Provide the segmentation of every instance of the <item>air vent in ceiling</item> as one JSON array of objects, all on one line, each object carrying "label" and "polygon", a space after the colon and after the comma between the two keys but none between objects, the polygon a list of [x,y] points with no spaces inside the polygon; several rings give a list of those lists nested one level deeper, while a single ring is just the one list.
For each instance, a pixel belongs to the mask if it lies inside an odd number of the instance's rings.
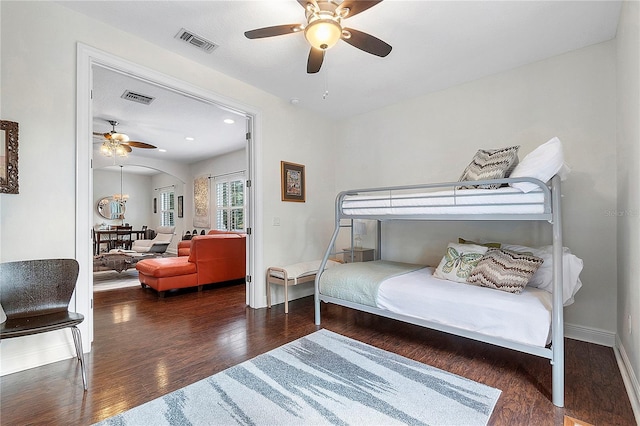
[{"label": "air vent in ceiling", "polygon": [[149,96],[145,95],[128,90],[127,90],[122,94],[121,98],[135,102],[136,102],[143,104],[148,105],[156,98]]},{"label": "air vent in ceiling", "polygon": [[176,38],[192,45],[195,47],[208,53],[210,53],[219,46],[210,41],[192,32],[182,28],[175,37]]}]

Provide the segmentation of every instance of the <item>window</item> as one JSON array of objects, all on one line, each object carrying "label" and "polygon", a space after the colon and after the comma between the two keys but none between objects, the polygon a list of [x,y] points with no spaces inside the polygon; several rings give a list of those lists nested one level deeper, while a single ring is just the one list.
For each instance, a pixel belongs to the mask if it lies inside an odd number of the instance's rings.
[{"label": "window", "polygon": [[245,228],[244,217],[245,219],[245,199],[244,195],[245,180],[236,176],[223,181],[216,181],[216,229],[220,230],[243,231]]},{"label": "window", "polygon": [[160,195],[160,215],[161,213],[160,222],[160,226],[175,226],[174,215],[174,190],[163,190]]}]

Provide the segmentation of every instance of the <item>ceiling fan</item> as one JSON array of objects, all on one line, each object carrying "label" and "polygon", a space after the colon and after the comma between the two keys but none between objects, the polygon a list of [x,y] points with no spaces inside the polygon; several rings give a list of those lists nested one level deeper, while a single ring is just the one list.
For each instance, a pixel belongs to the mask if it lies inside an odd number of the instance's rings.
[{"label": "ceiling fan", "polygon": [[368,53],[381,57],[385,57],[391,52],[392,48],[389,44],[369,34],[353,29],[344,27],[342,21],[374,6],[382,1],[346,0],[340,3],[334,0],[296,0],[305,8],[306,24],[290,24],[267,27],[244,32],[248,39],[255,39],[295,33],[303,32],[311,47],[307,63],[307,73],[317,73],[320,69],[324,59],[325,51],[333,46],[341,39],[353,46]]},{"label": "ceiling fan", "polygon": [[93,136],[103,136],[104,140],[100,150],[103,155],[111,157],[117,155],[125,157],[133,148],[152,149],[158,148],[155,146],[147,143],[129,140],[129,136],[123,133],[117,132],[115,128],[119,123],[114,120],[107,120],[112,126],[112,130],[107,133],[94,132]]}]

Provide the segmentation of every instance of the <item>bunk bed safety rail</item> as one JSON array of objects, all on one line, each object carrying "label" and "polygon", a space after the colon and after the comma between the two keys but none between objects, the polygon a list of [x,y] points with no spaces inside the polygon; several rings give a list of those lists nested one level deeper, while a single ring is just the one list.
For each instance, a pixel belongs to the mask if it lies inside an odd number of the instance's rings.
[{"label": "bunk bed safety rail", "polygon": [[[490,180],[440,183],[351,190],[342,192],[336,197],[336,213],[340,218],[389,219],[406,219],[415,220],[425,216],[430,220],[438,219],[453,220],[552,220],[551,192],[548,186],[538,179],[525,177]],[[506,187],[509,183],[526,182],[535,184],[539,189],[525,193],[519,190]],[[505,187],[497,189],[462,189],[478,185],[496,185]]]}]

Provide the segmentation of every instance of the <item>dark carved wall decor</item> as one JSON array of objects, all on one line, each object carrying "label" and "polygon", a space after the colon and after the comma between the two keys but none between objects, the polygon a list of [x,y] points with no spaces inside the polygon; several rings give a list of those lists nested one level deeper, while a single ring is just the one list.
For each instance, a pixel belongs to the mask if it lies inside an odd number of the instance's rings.
[{"label": "dark carved wall decor", "polygon": [[0,193],[14,194],[18,194],[18,123],[9,121],[2,120],[0,123],[0,135],[4,135],[4,141],[0,146]]}]

